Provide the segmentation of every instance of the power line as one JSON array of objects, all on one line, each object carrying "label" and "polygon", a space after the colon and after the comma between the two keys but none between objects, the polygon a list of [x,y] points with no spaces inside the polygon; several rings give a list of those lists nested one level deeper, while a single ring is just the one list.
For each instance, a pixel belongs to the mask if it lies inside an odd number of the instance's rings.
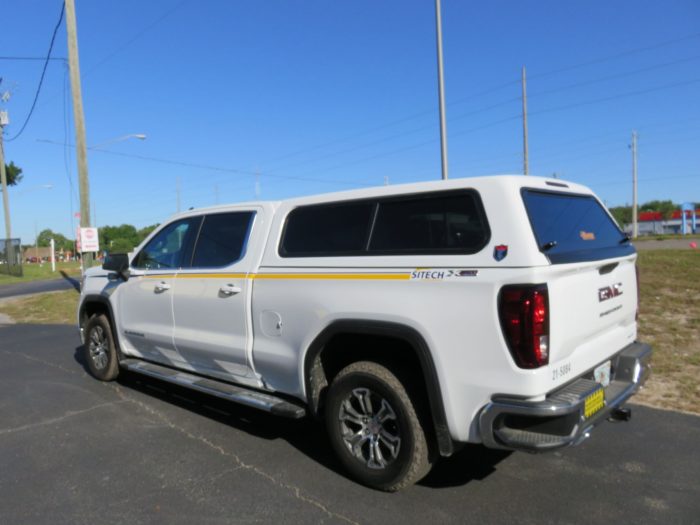
[{"label": "power line", "polygon": [[[408,116],[398,119],[340,138],[335,139],[313,146],[282,155],[271,159],[272,163],[302,154],[324,148],[328,146],[365,136],[384,129],[396,126],[396,125],[428,115],[434,115],[434,109],[431,109],[418,112]],[[492,93],[520,82],[520,80],[516,80],[500,84],[467,96],[457,98],[447,103],[447,107],[452,107]],[[457,117],[451,117],[450,121],[472,114],[471,112]],[[433,128],[434,124],[420,128],[420,129]],[[485,109],[475,111],[478,112],[495,107],[495,105]]]},{"label": "power line", "polygon": [[190,0],[183,0],[164,13],[154,21],[145,27],[120,46],[89,68],[87,70],[83,76],[87,76],[107,62],[123,50],[132,44],[142,36],[158,25]]},{"label": "power line", "polygon": [[[142,36],[159,24],[177,10],[189,0],[183,0],[164,13],[154,21],[137,33],[124,43],[105,56],[93,65],[81,73],[81,78],[84,78],[91,74],[119,53],[132,44]],[[47,99],[50,100],[58,94],[54,93]],[[45,98],[44,103],[48,102]]]},{"label": "power line", "polygon": [[[639,179],[638,182],[644,182],[663,181],[677,179],[700,178],[700,175],[694,175],[675,176],[669,177],[662,177]],[[628,185],[630,181],[617,181],[615,182],[611,182],[596,184],[596,186],[624,185]]]},{"label": "power line", "polygon": [[585,101],[552,108],[548,108],[532,112],[529,114],[539,114],[560,111],[572,108],[618,99],[668,89],[700,82],[700,79],[693,79],[685,81],[659,86],[642,90],[639,90],[601,98]]},{"label": "power line", "polygon": [[[700,37],[700,33],[694,33],[680,38],[662,42],[648,46],[633,49],[567,66],[551,71],[533,75],[528,75],[530,79],[544,77],[579,68],[616,59],[622,57],[660,48],[677,43]],[[429,114],[433,114],[435,110],[425,110],[406,117],[389,122],[342,138],[335,139],[271,159],[274,162],[324,148],[331,145],[367,135],[380,130]],[[454,99],[447,103],[448,107],[468,101],[481,96],[490,94],[497,90],[521,83],[519,78],[487,89],[476,94]],[[559,89],[567,89],[571,87],[576,87],[578,84]],[[603,81],[608,78],[590,82]],[[545,93],[555,92],[559,90],[553,90]],[[650,68],[661,67],[666,65],[661,65]],[[644,71],[639,70],[628,74]],[[538,95],[545,94],[541,91]],[[582,82],[581,85],[589,82]]]},{"label": "power line", "polygon": [[[87,148],[92,151],[106,154],[167,164],[213,171],[246,175],[256,175],[255,171],[246,170],[201,164],[162,158],[135,154],[130,154],[108,150]],[[352,185],[358,185],[355,181],[333,181],[304,177],[288,176],[266,172],[261,172],[261,176],[283,179],[302,181],[328,183],[338,183]],[[38,142],[60,145],[64,144],[49,140],[43,139],[37,139]],[[74,147],[71,143],[69,147]]]},{"label": "power line", "polygon": [[52,61],[62,61],[67,62],[67,59],[62,57],[37,57],[15,56],[0,56],[0,60],[15,61],[43,61],[47,60]]},{"label": "power line", "polygon": [[530,75],[530,78],[540,78],[557,74],[563,72],[613,60],[634,54],[659,48],[700,37],[700,33],[694,33],[680,38],[662,42],[652,45],[629,50],[599,58],[564,67],[535,75]]},{"label": "power line", "polygon": [[700,56],[695,56],[686,58],[670,62],[667,62],[635,70],[585,81],[583,81],[553,89],[544,91],[536,92],[530,95],[530,97],[537,97],[542,95],[546,95],[563,91],[577,87],[584,86],[637,74],[667,67],[700,59]]},{"label": "power line", "polygon": [[29,122],[33,114],[43,83],[45,75],[50,59],[55,39],[63,19],[65,9],[65,5],[62,1],[62,5],[60,15],[53,32],[48,52],[46,57],[41,75],[34,99],[26,119],[19,132],[14,137],[7,139],[8,142],[15,140],[22,134]]},{"label": "power line", "polygon": [[[284,170],[317,162],[321,160],[367,148],[399,138],[430,129],[434,129],[434,124],[429,124],[406,131],[387,136],[380,139],[322,155],[322,156],[302,161],[292,164],[284,164],[275,168]],[[516,97],[493,104],[482,108],[457,115],[449,118],[449,123],[471,116],[504,106],[520,100],[520,98]]]}]

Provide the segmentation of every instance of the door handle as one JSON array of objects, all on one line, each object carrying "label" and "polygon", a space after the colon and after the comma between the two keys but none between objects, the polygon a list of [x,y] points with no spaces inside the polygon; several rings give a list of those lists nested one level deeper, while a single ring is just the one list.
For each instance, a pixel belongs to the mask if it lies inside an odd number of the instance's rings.
[{"label": "door handle", "polygon": [[167,283],[163,281],[155,285],[154,289],[155,293],[161,293],[170,289],[171,285]]},{"label": "door handle", "polygon": [[220,294],[224,296],[231,296],[239,293],[242,291],[240,287],[230,284],[223,286],[219,289]]}]

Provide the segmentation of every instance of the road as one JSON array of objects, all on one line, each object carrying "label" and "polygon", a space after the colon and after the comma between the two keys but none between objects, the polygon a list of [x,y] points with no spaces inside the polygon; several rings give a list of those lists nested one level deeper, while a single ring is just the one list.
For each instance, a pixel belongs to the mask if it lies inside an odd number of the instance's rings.
[{"label": "road", "polygon": [[0,286],[0,299],[10,297],[70,289],[80,285],[78,280],[69,277],[67,278],[43,281],[34,281],[9,284],[4,284]]},{"label": "road", "polygon": [[105,385],[85,373],[76,328],[67,326],[0,326],[0,523],[278,523],[473,523],[480,524],[699,523],[700,417],[635,406],[630,423],[604,423],[583,446],[545,455],[509,454],[473,446],[440,463],[423,483],[397,494],[386,494],[357,485],[343,476],[320,427],[309,421],[288,421],[168,386],[158,381],[130,376]]}]

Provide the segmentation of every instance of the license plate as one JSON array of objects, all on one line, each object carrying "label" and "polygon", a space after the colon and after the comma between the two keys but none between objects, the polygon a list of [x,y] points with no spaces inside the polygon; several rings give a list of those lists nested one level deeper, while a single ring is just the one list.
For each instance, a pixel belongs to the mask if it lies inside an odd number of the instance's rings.
[{"label": "license plate", "polygon": [[610,384],[611,366],[611,361],[607,361],[596,368],[593,373],[595,381],[600,384],[604,387],[606,387]]},{"label": "license plate", "polygon": [[586,419],[590,418],[599,411],[605,406],[605,397],[603,388],[600,388],[594,392],[586,397],[584,407],[584,415]]}]

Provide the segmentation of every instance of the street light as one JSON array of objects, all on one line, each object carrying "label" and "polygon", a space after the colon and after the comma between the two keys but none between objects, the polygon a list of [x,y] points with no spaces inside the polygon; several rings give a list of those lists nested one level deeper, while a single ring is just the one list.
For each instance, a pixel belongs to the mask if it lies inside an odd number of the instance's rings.
[{"label": "street light", "polygon": [[41,184],[43,185],[38,185],[27,189],[22,191],[17,194],[19,196],[23,195],[27,193],[42,189],[49,189],[49,190],[53,188],[53,184]]},{"label": "street light", "polygon": [[87,148],[92,150],[99,149],[106,145],[127,140],[133,138],[141,140],[144,140],[148,137],[144,134],[130,134],[114,138],[92,146],[88,146]]},{"label": "street light", "polygon": [[[96,145],[88,146],[87,149],[91,150],[95,150],[100,149],[107,145],[118,142],[121,142],[133,138],[141,140],[145,140],[148,136],[145,134],[130,134],[126,135],[107,140]],[[69,144],[47,139],[37,139],[37,143],[38,142],[53,144],[62,146],[66,146],[75,147],[75,144]]]}]

